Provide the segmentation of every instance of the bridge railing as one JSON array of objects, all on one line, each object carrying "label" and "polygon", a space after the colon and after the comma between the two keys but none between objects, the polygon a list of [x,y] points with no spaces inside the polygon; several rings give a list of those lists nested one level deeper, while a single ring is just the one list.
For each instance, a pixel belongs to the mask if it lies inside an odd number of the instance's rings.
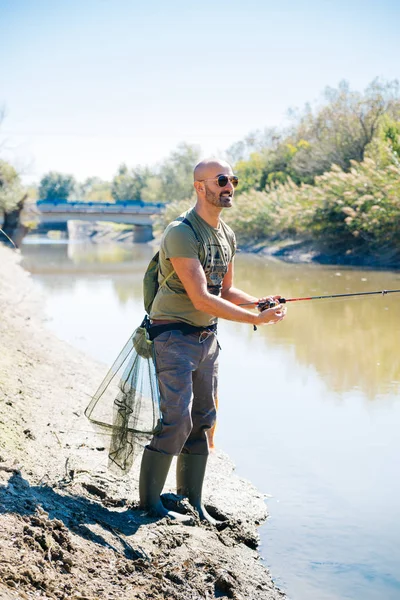
[{"label": "bridge railing", "polygon": [[53,213],[93,213],[126,214],[135,213],[152,214],[160,212],[164,209],[165,203],[153,203],[141,201],[131,201],[110,203],[69,201],[57,200],[52,201],[44,200],[39,200],[36,204],[40,212]]}]

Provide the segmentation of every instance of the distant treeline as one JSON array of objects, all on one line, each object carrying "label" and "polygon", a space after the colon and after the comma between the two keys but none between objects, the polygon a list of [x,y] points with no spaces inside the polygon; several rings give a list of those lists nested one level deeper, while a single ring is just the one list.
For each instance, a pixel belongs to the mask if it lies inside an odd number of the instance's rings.
[{"label": "distant treeline", "polygon": [[88,178],[83,183],[77,182],[73,176],[54,172],[47,173],[40,181],[37,194],[39,200],[74,200],[92,202],[134,201],[157,202],[162,202],[166,203],[172,200],[181,200],[189,197],[193,190],[193,167],[199,159],[200,148],[183,143],[162,163],[152,168],[139,166],[128,168],[125,164],[121,165],[111,182],[102,180],[97,177]]},{"label": "distant treeline", "polygon": [[[307,105],[302,111],[290,111],[289,116],[290,125],[284,129],[270,129],[254,132],[228,149],[225,157],[232,165],[240,180],[234,207],[223,215],[234,228],[241,244],[261,243],[267,240],[310,239],[332,252],[351,255],[400,256],[400,94],[398,81],[384,82],[375,79],[362,93],[352,91],[344,81],[335,89],[326,89],[318,106]],[[156,224],[159,229],[193,202],[192,168],[200,158],[200,148],[182,143],[164,162],[152,168],[139,166],[129,168],[122,164],[110,183],[94,176],[79,184],[72,176],[53,172],[43,176],[37,191],[37,198],[104,202],[138,200],[166,203],[166,211]],[[21,191],[19,179],[14,169],[0,160],[0,208],[10,207]]]}]

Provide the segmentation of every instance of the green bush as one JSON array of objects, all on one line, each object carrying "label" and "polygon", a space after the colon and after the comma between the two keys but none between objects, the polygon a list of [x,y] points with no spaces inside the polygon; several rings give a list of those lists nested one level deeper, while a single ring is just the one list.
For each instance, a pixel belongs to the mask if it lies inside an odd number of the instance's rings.
[{"label": "green bush", "polygon": [[232,209],[224,211],[223,218],[234,230],[239,242],[246,244],[259,242],[266,239],[276,239],[295,235],[298,231],[301,214],[301,206],[299,202],[299,188],[289,179],[284,183],[269,187],[264,192],[252,190],[235,197]]},{"label": "green bush", "polygon": [[23,198],[24,192],[18,173],[10,164],[0,159],[0,211],[8,212],[14,210]]},{"label": "green bush", "polygon": [[338,166],[333,166],[331,170],[315,178],[315,185],[303,184],[297,186],[292,180],[267,188],[265,192],[251,191],[241,194],[235,198],[234,207],[229,211],[225,211],[223,217],[236,232],[239,243],[250,244],[265,240],[272,240],[297,237],[315,240],[322,247],[332,252],[365,255],[396,254],[400,252],[400,162],[390,146],[386,152],[386,164],[383,168],[376,160],[369,158],[360,163],[352,161],[350,171],[346,172]]},{"label": "green bush", "polygon": [[194,196],[189,199],[181,200],[170,202],[164,206],[165,208],[162,213],[159,214],[155,217],[153,222],[154,226],[154,230],[156,234],[162,234],[167,225],[183,213],[193,206],[194,206],[196,201]]},{"label": "green bush", "polygon": [[317,178],[315,187],[310,190],[310,198],[315,204],[315,210],[310,222],[310,231],[313,237],[328,247],[339,252],[371,254],[377,254],[381,251],[400,252],[400,165],[394,161],[380,170],[373,159],[367,158],[361,163],[353,163],[349,173],[343,172],[339,167],[335,167],[329,172]]}]

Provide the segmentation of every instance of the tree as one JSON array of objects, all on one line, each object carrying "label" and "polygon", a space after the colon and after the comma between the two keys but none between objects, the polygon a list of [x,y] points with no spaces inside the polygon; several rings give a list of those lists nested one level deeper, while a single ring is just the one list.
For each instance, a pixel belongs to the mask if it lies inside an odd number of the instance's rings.
[{"label": "tree", "polygon": [[[0,213],[3,213],[2,233],[5,234],[4,238],[11,239],[16,246],[20,244],[27,228],[20,223],[20,216],[24,206],[27,196],[20,182],[19,175],[11,165],[4,161],[0,160]],[[4,240],[1,236],[1,241],[5,241]]]},{"label": "tree", "polygon": [[142,200],[145,202],[160,202],[164,201],[164,196],[163,183],[161,178],[157,175],[153,175],[148,178],[146,186],[142,189]]},{"label": "tree", "polygon": [[111,185],[111,193],[113,198],[117,201],[142,200],[142,191],[145,187],[151,174],[150,170],[146,167],[144,168],[137,166],[130,170],[128,168],[124,163],[119,167],[117,175],[114,178]]},{"label": "tree", "polygon": [[0,160],[0,210],[6,213],[14,210],[21,201],[24,196],[24,191],[17,171],[7,162]]},{"label": "tree", "polygon": [[238,193],[245,192],[251,190],[262,191],[268,186],[280,183],[284,183],[290,179],[296,184],[305,183],[311,183],[310,179],[306,176],[300,176],[296,171],[293,165],[295,156],[298,152],[308,148],[310,144],[304,140],[300,140],[296,143],[293,143],[288,139],[274,143],[274,147],[267,147],[258,152],[253,152],[248,159],[239,161],[235,166],[235,171],[239,177],[239,184]]},{"label": "tree", "polygon": [[190,198],[193,194],[193,167],[200,161],[200,147],[182,142],[161,165],[158,170],[149,180],[147,185],[143,190],[143,199],[147,201],[164,202],[178,201]]},{"label": "tree", "polygon": [[55,201],[55,200],[62,201],[68,201],[74,193],[77,184],[75,178],[71,175],[64,175],[64,174],[52,171],[42,177],[40,182],[38,195],[40,200]]},{"label": "tree", "polygon": [[[21,214],[28,196],[21,183],[19,175],[13,166],[6,161],[0,160],[0,215],[2,223],[1,236],[1,242],[8,238],[17,246],[18,246],[26,232],[27,226],[21,224]],[[0,109],[0,126],[4,117],[4,109]],[[0,149],[2,145],[0,142]]]},{"label": "tree", "polygon": [[386,115],[395,118],[400,118],[400,104],[399,85],[397,81],[385,83],[376,78],[366,89],[363,94],[352,91],[348,83],[344,81],[340,83],[337,89],[327,88],[324,94],[324,104],[315,112],[308,106],[297,121],[294,134],[296,140],[304,139],[310,144],[293,158],[293,169],[301,177],[313,176],[321,174],[330,169],[334,163],[346,171],[350,169],[352,161],[363,162],[367,148],[378,132],[382,118]]},{"label": "tree", "polygon": [[79,201],[88,202],[104,202],[111,203],[115,201],[111,193],[111,182],[105,181],[98,177],[89,177],[82,183],[77,183],[75,191],[76,197]]},{"label": "tree", "polygon": [[378,135],[374,139],[369,145],[366,150],[366,156],[373,159],[378,164],[381,169],[394,162],[398,165],[400,165],[400,122],[385,115],[381,122]]},{"label": "tree", "polygon": [[[227,155],[234,163],[240,177],[240,191],[245,192],[251,189],[264,190],[266,185],[281,183],[290,179],[297,184],[314,182],[314,177],[330,170],[334,164],[347,172],[351,167],[352,161],[362,162],[371,144],[382,131],[382,123],[387,119],[397,123],[400,119],[400,96],[398,81],[384,82],[376,79],[361,93],[352,91],[347,82],[341,82],[337,89],[327,88],[324,93],[322,103],[313,109],[309,104],[300,112],[291,111],[291,126],[283,130],[267,129],[250,133],[244,140],[235,144],[228,150]],[[396,125],[386,130],[384,147],[387,148],[386,140],[392,140],[392,148],[396,147],[397,132]]]},{"label": "tree", "polygon": [[241,141],[237,142],[230,146],[226,152],[227,159],[231,164],[235,164],[240,161],[247,161],[253,153],[261,153],[266,150],[274,152],[285,137],[285,132],[280,131],[276,128],[266,128],[263,130],[258,130],[251,132]]},{"label": "tree", "polygon": [[252,189],[257,190],[263,190],[262,180],[266,167],[266,158],[265,153],[253,152],[247,160],[241,160],[236,163],[235,168],[235,172],[239,179],[239,184],[238,193],[246,192]]},{"label": "tree", "polygon": [[112,182],[112,195],[117,200],[142,200],[146,202],[163,202],[180,201],[190,198],[193,194],[193,167],[199,160],[201,150],[197,147],[183,142],[169,156],[163,163],[153,170],[137,166],[130,170],[126,165],[122,164]]}]

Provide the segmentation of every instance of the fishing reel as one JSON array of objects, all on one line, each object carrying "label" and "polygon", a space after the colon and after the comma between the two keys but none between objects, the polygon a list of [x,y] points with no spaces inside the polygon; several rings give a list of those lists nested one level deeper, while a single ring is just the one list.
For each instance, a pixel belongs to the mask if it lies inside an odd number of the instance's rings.
[{"label": "fishing reel", "polygon": [[[272,308],[279,305],[280,304],[286,303],[286,299],[284,298],[280,298],[279,301],[275,300],[266,300],[263,302],[259,302],[256,306],[260,311],[261,312],[270,308]],[[253,330],[257,332],[257,326],[253,324]]]},{"label": "fishing reel", "polygon": [[272,308],[279,305],[279,304],[283,304],[287,302],[286,301],[285,298],[280,298],[279,301],[271,300],[267,300],[263,302],[256,305],[258,309],[262,312],[267,309]]}]

